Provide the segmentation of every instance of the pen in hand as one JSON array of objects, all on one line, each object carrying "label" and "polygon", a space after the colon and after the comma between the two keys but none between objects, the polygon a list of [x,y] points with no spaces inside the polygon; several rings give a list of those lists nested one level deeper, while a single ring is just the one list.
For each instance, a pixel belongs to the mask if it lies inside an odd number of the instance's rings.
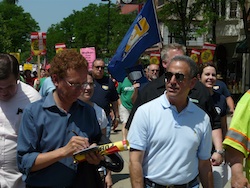
[{"label": "pen in hand", "polygon": [[73,129],[72,132],[76,135],[74,136],[79,136]]}]

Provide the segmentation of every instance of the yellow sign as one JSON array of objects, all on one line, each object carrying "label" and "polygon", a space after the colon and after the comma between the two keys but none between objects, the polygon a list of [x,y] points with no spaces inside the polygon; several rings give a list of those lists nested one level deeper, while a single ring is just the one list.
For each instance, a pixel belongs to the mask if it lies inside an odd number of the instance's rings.
[{"label": "yellow sign", "polygon": [[159,65],[159,63],[160,63],[158,58],[156,57],[151,57],[150,60],[150,64],[155,64]]},{"label": "yellow sign", "polygon": [[24,72],[25,70],[29,70],[32,71],[32,64],[26,64],[28,63],[24,64],[23,68]]},{"label": "yellow sign", "polygon": [[10,54],[12,55],[17,59],[19,64],[20,64],[20,53],[16,53],[12,52]]},{"label": "yellow sign", "polygon": [[209,62],[213,60],[213,55],[211,51],[212,50],[206,49],[208,50],[204,50],[201,54],[201,58],[202,62]]},{"label": "yellow sign", "polygon": [[65,49],[66,49],[66,45],[63,43],[58,43],[55,45],[56,53],[62,52],[61,51]]},{"label": "yellow sign", "polygon": [[191,54],[190,58],[195,62],[198,63],[199,59],[197,54]]},{"label": "yellow sign", "polygon": [[32,32],[31,35],[31,49],[32,55],[36,56],[41,55],[45,55],[46,53],[46,33],[42,32]]}]

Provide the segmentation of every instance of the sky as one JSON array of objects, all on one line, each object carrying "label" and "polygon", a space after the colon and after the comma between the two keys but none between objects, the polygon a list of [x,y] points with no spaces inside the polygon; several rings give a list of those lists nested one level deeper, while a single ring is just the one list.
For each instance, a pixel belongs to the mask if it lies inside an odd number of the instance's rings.
[{"label": "sky", "polygon": [[[65,18],[72,14],[74,10],[79,11],[77,10],[82,10],[82,8],[87,6],[91,3],[97,4],[102,3],[109,3],[107,2],[101,2],[101,0],[19,0],[17,5],[23,7],[24,11],[30,13],[31,15],[38,23],[40,27],[40,32],[47,32],[47,30],[52,24],[56,24],[60,22]],[[116,3],[116,0],[111,0],[112,3]]]}]

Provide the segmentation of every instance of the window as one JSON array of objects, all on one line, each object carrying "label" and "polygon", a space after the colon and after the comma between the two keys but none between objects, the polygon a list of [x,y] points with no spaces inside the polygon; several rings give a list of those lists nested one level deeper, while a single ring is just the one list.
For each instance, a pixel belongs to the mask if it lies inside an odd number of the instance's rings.
[{"label": "window", "polygon": [[237,18],[237,6],[238,6],[236,1],[232,1],[231,3],[230,1],[230,11],[229,18]]}]

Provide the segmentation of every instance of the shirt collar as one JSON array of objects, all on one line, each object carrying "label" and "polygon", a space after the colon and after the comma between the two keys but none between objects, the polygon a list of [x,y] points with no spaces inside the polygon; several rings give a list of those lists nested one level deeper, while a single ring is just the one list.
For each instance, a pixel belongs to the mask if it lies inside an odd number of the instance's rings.
[{"label": "shirt collar", "polygon": [[[49,108],[55,106],[57,107],[56,103],[53,96],[53,92],[49,92],[47,96],[45,97],[43,105],[43,108]],[[84,106],[82,107],[86,106],[86,103],[83,102],[79,100],[78,100],[74,102],[72,106],[71,108],[72,110],[72,107],[74,108],[79,105]]]},{"label": "shirt collar", "polygon": [[[163,95],[161,97],[161,103],[163,108],[165,109],[170,108],[174,106],[175,110],[176,109],[174,105],[171,105],[169,101],[166,96],[166,92],[168,91],[165,91]],[[191,102],[189,96],[188,98],[188,104],[185,108],[184,110],[188,111],[189,112],[195,112],[194,104]]]}]

